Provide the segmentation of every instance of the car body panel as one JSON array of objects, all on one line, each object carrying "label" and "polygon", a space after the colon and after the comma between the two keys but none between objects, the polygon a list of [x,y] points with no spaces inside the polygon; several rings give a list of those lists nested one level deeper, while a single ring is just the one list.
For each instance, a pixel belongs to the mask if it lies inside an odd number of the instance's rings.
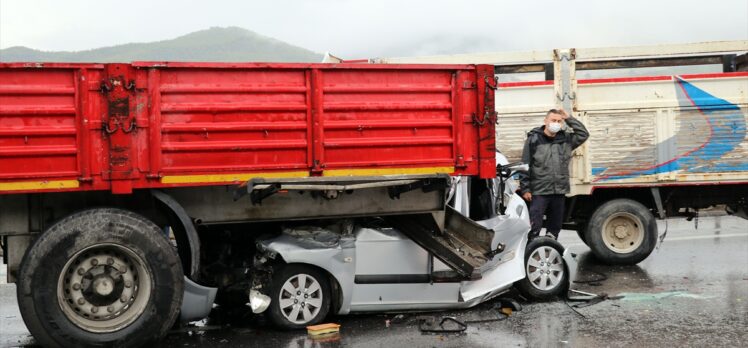
[{"label": "car body panel", "polygon": [[[481,280],[464,282],[461,291],[462,298],[467,301],[481,297],[491,297],[510,288],[513,283],[525,277],[524,262],[524,251],[527,244],[527,231],[529,231],[529,216],[525,204],[518,195],[514,194],[507,207],[507,215],[501,215],[488,220],[478,221],[482,226],[495,230],[494,243],[502,242],[506,245],[504,251],[494,257],[488,264],[492,267],[483,271]],[[497,246],[492,243],[493,248]]]},{"label": "car body panel", "polygon": [[313,265],[326,271],[338,282],[341,292],[341,307],[337,314],[348,314],[350,307],[350,300],[352,295],[355,272],[354,258],[355,254],[355,240],[350,236],[346,236],[335,238],[334,233],[321,229],[305,236],[295,235],[284,233],[277,237],[260,241],[259,244],[263,249],[281,256],[286,263],[297,263]]}]

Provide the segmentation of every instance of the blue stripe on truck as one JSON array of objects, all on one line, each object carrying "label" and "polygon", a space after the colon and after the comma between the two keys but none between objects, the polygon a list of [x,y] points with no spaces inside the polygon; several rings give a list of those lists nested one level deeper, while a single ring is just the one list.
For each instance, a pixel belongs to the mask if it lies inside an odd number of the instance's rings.
[{"label": "blue stripe on truck", "polygon": [[[609,167],[598,167],[592,168],[592,176],[603,175],[594,181],[605,181],[622,179],[668,172],[679,170],[696,173],[740,171],[748,171],[748,159],[743,158],[738,162],[729,163],[719,162],[718,160],[736,148],[739,144],[745,140],[746,132],[746,126],[745,117],[738,106],[725,100],[712,95],[707,92],[680,78],[676,78],[676,86],[682,93],[677,94],[682,97],[681,104],[685,107],[695,106],[704,117],[710,130],[709,135],[703,144],[676,157],[650,167],[623,172],[604,174],[616,165]],[[662,146],[672,146],[677,143],[678,134],[656,145],[658,148]]]}]

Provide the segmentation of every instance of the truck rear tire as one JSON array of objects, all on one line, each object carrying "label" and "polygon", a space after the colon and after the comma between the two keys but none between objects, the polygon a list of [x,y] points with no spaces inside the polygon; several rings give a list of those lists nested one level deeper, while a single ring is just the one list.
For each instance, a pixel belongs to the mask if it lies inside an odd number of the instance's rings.
[{"label": "truck rear tire", "polygon": [[285,330],[302,329],[307,326],[321,323],[327,315],[331,306],[331,287],[327,275],[313,267],[301,264],[290,264],[282,266],[272,277],[270,288],[271,303],[268,310],[268,314],[272,322],[278,327]]},{"label": "truck rear tire", "polygon": [[592,214],[586,231],[585,240],[595,256],[602,261],[609,264],[624,265],[633,265],[640,262],[650,255],[656,245],[657,239],[657,227],[654,215],[645,206],[638,202],[630,199],[614,199],[603,204]]},{"label": "truck rear tire", "polygon": [[542,301],[546,301],[554,299],[564,294],[569,285],[569,273],[563,258],[564,249],[562,245],[555,240],[548,237],[537,237],[527,244],[525,258],[525,265],[526,277],[516,283],[516,287],[526,298]]},{"label": "truck rear tire", "polygon": [[17,294],[21,315],[39,345],[51,347],[81,346],[86,347],[137,347],[153,344],[165,335],[178,316],[183,294],[183,274],[180,260],[175,250],[158,226],[140,215],[125,210],[110,208],[98,208],[84,211],[68,216],[47,229],[26,252],[20,267]]}]

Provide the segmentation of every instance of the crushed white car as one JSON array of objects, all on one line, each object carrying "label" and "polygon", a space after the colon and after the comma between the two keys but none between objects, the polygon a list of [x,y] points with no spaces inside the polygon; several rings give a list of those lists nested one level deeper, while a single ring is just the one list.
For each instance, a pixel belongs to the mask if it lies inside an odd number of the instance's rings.
[{"label": "crushed white car", "polygon": [[[487,189],[482,202],[471,196],[470,183],[464,178],[456,178],[448,195],[449,204],[446,230],[450,229],[450,222],[463,231],[472,229],[490,234],[490,238],[481,237],[470,240],[455,238],[447,240],[469,263],[477,259],[475,271],[467,279],[436,254],[428,251],[397,228],[403,223],[387,217],[334,223],[328,226],[287,228],[279,235],[258,241],[256,263],[267,265],[268,275],[265,282],[257,282],[251,292],[250,304],[256,313],[266,310],[272,321],[281,328],[300,328],[321,322],[329,313],[346,314],[356,312],[437,310],[470,307],[500,295],[514,286],[529,298],[545,300],[564,294],[575,275],[576,265],[570,253],[553,239],[541,237],[528,243],[527,237],[530,226],[527,205],[515,192],[517,187],[512,177],[527,166],[508,163],[500,153],[497,157],[499,176],[493,180],[481,180]],[[470,204],[488,204],[494,213],[484,219],[474,221],[470,219]],[[491,250],[480,255],[476,250]]]}]

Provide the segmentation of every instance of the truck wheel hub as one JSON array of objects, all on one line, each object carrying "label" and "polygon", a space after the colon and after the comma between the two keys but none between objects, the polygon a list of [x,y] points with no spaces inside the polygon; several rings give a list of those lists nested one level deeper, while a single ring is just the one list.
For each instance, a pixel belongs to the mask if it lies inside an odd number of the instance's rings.
[{"label": "truck wheel hub", "polygon": [[108,276],[98,277],[94,280],[93,285],[94,291],[97,295],[102,296],[106,296],[112,293],[114,289],[114,280]]},{"label": "truck wheel hub", "polygon": [[615,227],[615,236],[620,239],[624,239],[625,238],[629,235],[627,226],[623,225],[619,225]]},{"label": "truck wheel hub", "polygon": [[542,246],[532,251],[527,261],[526,270],[527,277],[532,286],[540,290],[547,291],[555,288],[559,285],[563,278],[564,269],[563,264],[563,259],[560,253],[552,247]]},{"label": "truck wheel hub", "polygon": [[295,324],[305,324],[313,320],[317,315],[321,308],[323,300],[323,296],[319,282],[313,276],[306,274],[298,274],[288,279],[282,287],[279,295],[278,300],[282,315],[288,320]]},{"label": "truck wheel hub", "polygon": [[151,278],[141,258],[130,249],[120,245],[110,244],[98,244],[80,251],[70,258],[60,274],[57,290],[58,301],[64,315],[75,325],[87,331],[98,333],[111,332],[120,330],[131,323],[143,313],[150,297]]},{"label": "truck wheel hub", "polygon": [[608,249],[614,252],[623,254],[632,252],[641,246],[643,242],[645,233],[640,219],[636,216],[627,212],[618,212],[609,216],[603,224],[601,233],[603,241]]}]

